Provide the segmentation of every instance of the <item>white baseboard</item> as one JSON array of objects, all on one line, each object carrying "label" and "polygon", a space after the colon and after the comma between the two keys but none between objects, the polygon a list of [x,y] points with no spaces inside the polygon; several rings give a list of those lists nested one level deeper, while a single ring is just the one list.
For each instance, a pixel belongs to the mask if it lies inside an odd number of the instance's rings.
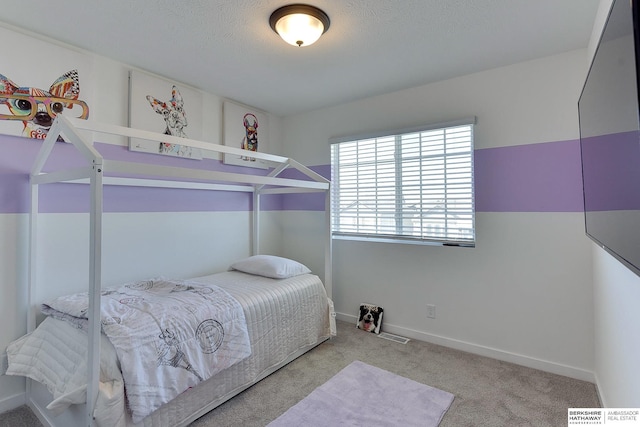
[{"label": "white baseboard", "polygon": [[0,400],[0,413],[3,413],[19,407],[26,404],[26,392],[20,393]]},{"label": "white baseboard", "polygon": [[594,381],[596,386],[597,396],[599,400],[601,408],[607,408],[610,406],[607,406],[605,396],[604,397],[601,391],[600,382],[597,373],[594,373],[595,381]]},{"label": "white baseboard", "polygon": [[[572,378],[595,383],[595,377],[593,372],[582,369],[569,366],[505,351],[489,347],[440,336],[390,324],[385,322],[383,325],[383,329],[388,332],[406,337],[439,345],[499,360]],[[336,319],[352,323],[355,327],[357,320],[357,316],[343,313],[336,313]]]}]

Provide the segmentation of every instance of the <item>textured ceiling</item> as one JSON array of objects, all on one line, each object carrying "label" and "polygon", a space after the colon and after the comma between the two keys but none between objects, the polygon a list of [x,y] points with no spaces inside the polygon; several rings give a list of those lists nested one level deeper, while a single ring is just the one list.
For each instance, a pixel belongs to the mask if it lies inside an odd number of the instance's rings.
[{"label": "textured ceiling", "polygon": [[299,48],[284,43],[270,28],[268,18],[272,11],[290,2],[278,0],[3,0],[0,21],[23,28],[204,90],[283,116],[337,104],[575,49],[587,47],[600,0],[314,0],[310,2],[324,10],[331,19],[330,29],[315,45]]}]

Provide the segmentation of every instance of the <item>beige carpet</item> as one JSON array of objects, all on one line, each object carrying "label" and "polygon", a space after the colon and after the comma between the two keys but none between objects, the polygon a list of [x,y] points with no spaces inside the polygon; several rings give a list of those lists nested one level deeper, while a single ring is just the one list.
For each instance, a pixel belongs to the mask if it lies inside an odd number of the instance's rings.
[{"label": "beige carpet", "polygon": [[[593,384],[462,352],[431,344],[413,340],[405,345],[382,339],[373,334],[356,329],[354,325],[338,321],[338,337],[326,342],[193,423],[193,427],[265,426],[352,362],[357,360],[454,394],[455,398],[439,427],[476,427],[483,426],[554,427],[567,425],[567,407],[599,407],[596,390]],[[41,426],[25,407],[0,415],[0,427]]]}]

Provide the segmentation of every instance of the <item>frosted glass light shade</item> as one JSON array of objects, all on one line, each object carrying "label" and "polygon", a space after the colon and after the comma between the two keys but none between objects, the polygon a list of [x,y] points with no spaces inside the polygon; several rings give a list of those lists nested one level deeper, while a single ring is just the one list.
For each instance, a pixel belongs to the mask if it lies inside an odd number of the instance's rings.
[{"label": "frosted glass light shade", "polygon": [[328,29],[330,22],[328,16],[322,11],[312,6],[299,4],[285,6],[274,11],[270,18],[270,24],[273,30],[280,35],[283,40],[288,43],[295,46],[308,46],[317,41],[324,32]]},{"label": "frosted glass light shade", "polygon": [[321,21],[316,18],[309,15],[301,14],[293,14],[282,17],[276,24],[276,30],[283,40],[292,45],[297,46],[307,46],[317,41],[324,31],[324,27]]}]

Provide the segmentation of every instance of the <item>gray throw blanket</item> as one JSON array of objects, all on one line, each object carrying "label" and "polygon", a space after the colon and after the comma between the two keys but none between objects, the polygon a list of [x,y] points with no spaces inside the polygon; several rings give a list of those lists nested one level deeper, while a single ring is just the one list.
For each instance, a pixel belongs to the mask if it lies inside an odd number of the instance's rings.
[{"label": "gray throw blanket", "polygon": [[[124,285],[120,287],[103,291],[101,298],[101,316],[102,330],[115,347],[122,370],[128,402],[134,424],[189,388],[248,357],[251,351],[244,311],[238,302],[225,291],[217,286],[188,281],[153,279]],[[87,330],[88,293],[81,293],[57,298],[42,305],[43,314],[70,322],[80,329]]]}]

